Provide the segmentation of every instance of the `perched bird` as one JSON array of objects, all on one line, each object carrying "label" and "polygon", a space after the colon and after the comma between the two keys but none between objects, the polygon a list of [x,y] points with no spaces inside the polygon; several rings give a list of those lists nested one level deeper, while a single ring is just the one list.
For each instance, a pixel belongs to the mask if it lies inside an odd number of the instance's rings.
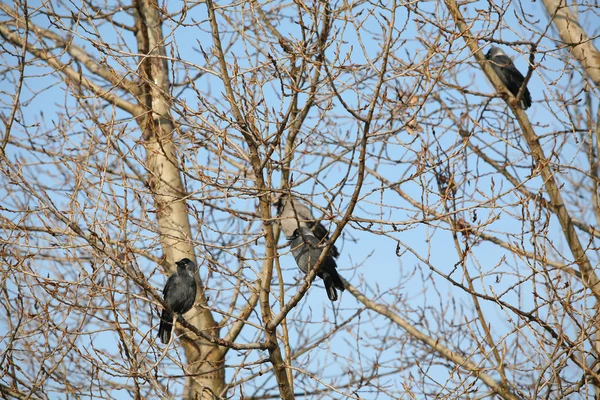
[{"label": "perched bird", "polygon": [[[312,214],[308,206],[301,201],[293,199],[288,194],[282,194],[276,204],[277,205],[278,221],[285,236],[288,237],[292,236],[295,230],[301,227],[305,227],[310,229],[319,242],[328,240],[328,231]],[[330,255],[336,258],[339,256],[339,252],[335,244],[331,249]]]},{"label": "perched bird", "polygon": [[[165,301],[174,313],[183,314],[191,309],[195,301],[197,288],[194,276],[196,272],[196,264],[188,258],[184,258],[176,262],[177,267],[177,271],[169,277],[163,290],[163,297]],[[172,323],[173,317],[170,311],[165,308],[162,312],[158,335],[163,343],[169,343],[173,327]]]},{"label": "perched bird", "polygon": [[[524,76],[518,71],[510,58],[499,48],[495,46],[492,46],[486,55],[486,59],[490,60],[490,64],[502,82],[515,97],[518,94],[520,89],[524,82]],[[526,110],[531,106],[532,102],[531,96],[529,90],[525,87],[522,98],[521,107]]]},{"label": "perched bird", "polygon": [[[291,236],[287,238],[290,242],[292,253],[301,271],[307,273],[314,268],[321,254],[322,249],[318,247],[319,241],[308,227],[302,227],[295,230]],[[339,298],[336,289],[344,291],[345,287],[336,269],[337,265],[331,254],[326,257],[317,274],[324,282],[328,297],[331,301],[335,301]]]}]

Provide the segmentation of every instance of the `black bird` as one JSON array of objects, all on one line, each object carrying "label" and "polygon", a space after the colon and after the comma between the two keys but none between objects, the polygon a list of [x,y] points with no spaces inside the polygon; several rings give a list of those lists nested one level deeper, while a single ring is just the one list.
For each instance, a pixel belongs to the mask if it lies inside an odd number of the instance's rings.
[{"label": "black bird", "polygon": [[[304,273],[308,273],[310,269],[314,268],[323,250],[318,247],[320,241],[315,236],[311,230],[306,227],[302,227],[295,230],[291,236],[287,238],[290,242],[291,249],[298,266]],[[317,274],[324,282],[328,297],[331,301],[335,301],[339,298],[336,289],[344,291],[345,287],[336,269],[337,266],[335,261],[331,254],[326,257]]]},{"label": "black bird", "polygon": [[[176,262],[177,268],[177,272],[173,274],[169,277],[163,290],[163,297],[165,301],[174,313],[183,314],[191,309],[195,301],[197,288],[194,276],[196,272],[196,264],[188,258],[184,258]],[[162,342],[166,344],[170,341],[173,324],[172,326],[173,317],[170,311],[165,308],[162,312],[158,335]]]},{"label": "black bird", "polygon": [[[518,94],[520,89],[524,82],[524,77],[516,68],[512,60],[499,48],[495,46],[492,46],[486,55],[486,59],[490,60],[490,64],[502,82],[515,97]],[[522,98],[521,107],[525,110],[531,106],[532,102],[531,96],[529,90],[525,87]]]},{"label": "black bird", "polygon": [[[287,194],[281,195],[276,204],[279,219],[278,222],[285,236],[291,237],[296,229],[302,227],[306,227],[310,229],[314,235],[320,242],[328,239],[328,231],[323,224],[312,215],[310,208],[301,201],[294,199]],[[332,246],[330,255],[336,258],[340,255],[336,245]]]}]

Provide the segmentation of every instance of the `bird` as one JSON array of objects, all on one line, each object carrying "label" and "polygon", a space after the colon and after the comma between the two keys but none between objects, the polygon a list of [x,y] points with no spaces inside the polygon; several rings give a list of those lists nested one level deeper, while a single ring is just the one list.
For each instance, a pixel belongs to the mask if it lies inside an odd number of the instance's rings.
[{"label": "bird", "polygon": [[[183,314],[187,312],[192,308],[196,298],[197,289],[194,275],[196,272],[196,264],[188,258],[184,258],[176,262],[177,268],[177,272],[173,273],[168,279],[163,290],[163,298],[173,312],[179,314]],[[173,326],[173,317],[171,311],[163,308],[159,327],[158,336],[164,344],[169,343]]]},{"label": "bird", "polygon": [[[287,238],[290,242],[291,250],[293,255],[300,270],[307,274],[310,270],[314,268],[323,250],[318,247],[320,240],[314,235],[312,230],[306,227],[301,227],[294,230],[293,234]],[[328,297],[330,301],[335,301],[339,298],[336,289],[344,292],[345,286],[336,269],[337,265],[333,257],[329,254],[321,265],[317,274],[324,282]]]},{"label": "bird", "polygon": [[[525,78],[515,66],[512,60],[498,47],[492,46],[485,56],[496,73],[502,82],[515,97],[518,94],[520,89],[524,82]],[[527,109],[533,104],[529,90],[525,87],[522,97],[521,106],[525,111]]]},{"label": "bird", "polygon": [[[276,203],[278,216],[278,222],[286,238],[293,235],[294,231],[298,228],[303,227],[309,228],[317,239],[321,242],[328,239],[328,231],[322,223],[313,216],[308,206],[301,201],[294,199],[289,194],[282,194]],[[340,253],[335,245],[331,247],[330,255],[338,259]]]}]

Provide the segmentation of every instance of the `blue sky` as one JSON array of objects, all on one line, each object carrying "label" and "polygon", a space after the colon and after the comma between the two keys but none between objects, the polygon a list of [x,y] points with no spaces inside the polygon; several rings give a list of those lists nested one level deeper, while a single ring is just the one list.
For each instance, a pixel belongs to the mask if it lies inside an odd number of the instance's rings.
[{"label": "blue sky", "polygon": [[[365,232],[366,223],[349,223],[337,244],[342,252],[337,264],[344,277],[376,301],[389,305],[423,330],[437,333],[445,326],[464,324],[474,317],[470,297],[433,273],[423,260],[441,271],[450,272],[459,260],[447,224],[434,220],[424,224],[423,213],[369,175],[361,191],[362,198],[353,215],[359,218],[396,222],[397,233],[389,225],[373,223],[370,229],[386,235]],[[440,211],[439,197],[428,192],[437,188],[432,172],[415,174],[418,166],[414,161],[424,145],[434,154],[460,154],[460,138],[452,121],[440,118],[439,107],[431,101],[421,109],[409,108],[422,123],[423,132],[416,134],[405,131],[386,133],[385,121],[374,121],[373,132],[383,136],[373,138],[369,146],[370,155],[388,151],[390,160],[379,165],[372,157],[366,163],[416,200],[423,201]],[[327,209],[329,198],[335,220],[344,214],[355,179],[355,169],[350,170],[348,184],[340,193],[335,189],[347,172],[347,162],[353,155],[346,150],[360,134],[361,125],[352,119],[337,100],[321,104],[310,115],[299,139],[310,138],[316,146],[304,141],[298,151],[312,154],[326,148],[346,159],[320,171],[316,179],[309,175],[320,169],[321,158],[305,154],[292,162],[294,181],[308,180],[294,189],[305,196],[314,193],[313,202]],[[367,310],[350,330],[342,330],[320,346],[332,352],[310,352],[295,363],[337,386],[337,375],[352,376],[365,371],[347,371],[358,366],[368,368],[376,358],[384,371],[423,354],[403,331]],[[45,66],[26,69],[29,77],[21,99],[27,112],[20,116],[32,130],[37,123],[53,137],[48,146],[73,154],[72,148],[82,147],[101,132],[78,115],[67,115],[76,102]],[[464,189],[478,200],[459,203],[471,218],[476,210],[478,221],[490,220],[486,231],[506,240],[517,240],[505,234],[529,230],[512,217],[538,210],[505,205],[518,200],[513,193],[501,197],[502,211],[482,200],[512,188],[470,151],[457,174],[465,179]],[[186,123],[206,118],[230,135],[238,134],[232,126],[209,115],[209,105],[226,114],[230,111],[220,81],[209,72],[194,82],[203,96],[200,100],[192,90],[172,90],[180,102],[173,107],[181,112],[182,102],[199,113],[198,118],[181,118],[184,135],[175,136],[187,158],[186,166],[195,171],[200,169],[212,178],[231,179],[209,168],[218,165],[214,156],[192,142],[213,137]],[[346,292],[335,306],[329,303],[319,280],[290,316],[291,348],[299,347],[359,310],[357,301]],[[564,112],[554,102],[558,93],[571,97],[570,92],[557,90],[571,79],[556,56],[565,51],[554,51],[538,66],[528,86],[535,103],[527,113],[540,136],[563,126]],[[220,307],[230,294],[232,284],[219,273],[218,267],[242,268],[247,279],[253,279],[261,263],[254,261],[236,262],[236,248],[222,251],[219,212],[211,222],[203,221],[193,234],[207,243],[196,255],[217,257],[217,270],[209,271],[207,262],[201,262],[200,275],[215,306]],[[501,294],[529,272],[529,266],[494,244],[478,242],[467,262],[477,290]],[[402,7],[396,17],[396,27],[402,31],[396,57],[407,62],[404,68],[390,70],[387,88],[398,87],[408,95],[429,87],[429,80],[419,90],[415,89],[421,77],[414,73],[408,61],[421,62],[428,53],[419,38],[425,38],[430,26],[423,29]],[[178,27],[172,37],[167,23],[163,32],[168,39],[168,54],[187,62],[176,62],[175,79],[183,79],[183,65],[192,77],[206,64],[199,46],[209,54],[212,42],[204,27]],[[485,124],[485,130],[471,124],[474,134],[470,140],[498,159],[501,155],[520,164],[514,171],[523,177],[530,173],[530,160],[522,155],[523,142],[517,136],[503,137]],[[456,84],[484,93],[492,93],[493,89],[468,53],[462,49],[465,41],[446,42],[438,41],[441,50],[458,49],[449,55],[448,60],[464,60],[452,78]],[[506,41],[538,40],[536,32],[548,22],[541,4],[534,3],[535,15],[529,18],[534,31],[528,31],[516,19],[522,12],[511,5],[495,38]],[[45,170],[47,159],[16,146],[9,146],[9,158],[32,162],[24,171],[32,180],[52,175],[68,189],[70,182],[56,171]],[[355,64],[365,64],[366,56],[351,28],[338,23],[336,33],[345,39],[337,54],[332,50],[327,56]],[[255,98],[265,98],[264,109],[272,118],[286,109],[288,98],[281,98],[279,83],[273,78],[267,85],[253,88]],[[484,312],[494,326],[493,335],[497,341],[513,330],[514,317],[490,302],[482,302]],[[362,31],[366,55],[376,60],[381,48],[380,27],[375,17],[367,18]],[[136,203],[133,192],[113,184],[105,186],[106,192],[116,190],[123,203],[143,219],[153,219],[152,206]],[[546,232],[543,225],[546,216],[541,213],[539,235],[559,245],[549,255],[571,257],[554,217]],[[156,234],[130,223],[128,235],[137,239],[136,245],[161,255]],[[503,300],[530,309],[536,304],[529,281],[503,296]],[[287,297],[294,294],[301,275],[288,253],[281,258]],[[226,49],[230,60],[236,60],[242,71],[252,63],[264,62],[247,56],[247,47],[237,43]],[[117,119],[122,119],[114,130],[131,129],[130,136],[123,139],[142,158],[133,121],[117,110]],[[76,208],[97,207],[94,218],[78,220],[83,225],[112,218],[102,214],[93,196],[79,195]],[[570,141],[560,149],[562,160],[577,166],[583,156],[576,142]],[[165,278],[155,265],[139,258],[140,266],[156,288],[161,289]],[[341,96],[350,106],[366,105],[371,90],[345,91]],[[113,353],[115,334],[109,331],[86,336],[97,345]],[[242,200],[223,199],[217,202],[244,211],[253,211],[257,200],[249,194]],[[528,55],[503,46],[520,71],[526,72]],[[388,379],[396,388],[423,370],[415,367]],[[479,1],[465,6],[463,13],[470,17],[481,15],[490,6]],[[190,10],[185,22],[206,21],[206,9],[202,4]],[[294,19],[282,22],[282,33],[292,40],[300,34]],[[188,189],[200,198],[215,192],[188,178]],[[447,367],[433,364],[429,376],[443,382],[449,374]],[[111,28],[101,27],[95,39],[114,44],[116,36]],[[146,346],[144,334],[158,320],[141,319],[137,339]],[[384,351],[375,348],[369,337],[387,337],[394,342]],[[67,194],[55,193],[58,208],[66,210],[74,206]],[[446,87],[439,95],[451,105],[463,97]],[[298,388],[324,387],[298,373]],[[420,2],[420,12],[439,14],[441,5]],[[257,341],[256,328],[245,328],[239,340]],[[363,398],[386,398],[367,387],[356,390]],[[468,353],[474,344],[465,337],[452,344]],[[67,119],[82,130],[62,132],[59,121]],[[13,138],[27,142],[27,129],[14,127]],[[535,192],[542,191],[539,177],[527,181],[526,186]],[[562,144],[554,138],[542,139],[547,151]],[[125,53],[122,59],[107,58],[109,64],[120,70],[119,62],[131,61]],[[520,245],[532,250],[532,235],[523,235]],[[540,50],[556,49],[555,42],[543,38]],[[257,122],[269,132],[274,132],[275,121]],[[491,30],[492,26],[478,21],[473,31]],[[501,99],[493,99],[495,113],[505,109]],[[75,37],[91,53],[103,57],[98,50]],[[139,305],[146,312],[132,313],[142,319],[147,311],[148,303],[140,300]],[[255,221],[248,230],[258,236],[262,227]],[[476,120],[483,111],[474,105],[469,115]],[[53,28],[44,17],[35,18],[37,25]],[[99,120],[104,121],[114,117],[109,106]],[[250,225],[244,221],[226,227],[229,231]],[[257,360],[267,355],[255,351],[245,361]],[[6,208],[18,200],[3,196],[2,203]],[[239,362],[239,356],[231,351],[227,364]],[[103,161],[113,159],[96,153],[90,159]],[[128,283],[116,280],[114,288],[125,289]],[[204,207],[200,201],[190,204],[202,213]],[[279,185],[280,172],[274,171],[271,179]],[[478,275],[493,269],[496,273],[477,279]],[[468,97],[476,105],[484,100],[476,96]],[[464,284],[459,267],[454,278]],[[57,280],[61,270],[48,267],[48,273],[55,272]],[[169,3],[169,11],[176,11],[180,4]],[[250,184],[242,178],[232,187]],[[349,73],[339,79],[352,84]],[[507,123],[507,117],[497,117],[498,124]],[[173,366],[169,371],[176,375],[181,371]],[[369,14],[366,4],[360,18]],[[63,6],[57,6],[57,13],[66,12]],[[136,45],[129,34],[131,51]],[[10,212],[2,211],[3,215],[15,219]],[[393,121],[391,130],[403,121]],[[258,240],[257,255],[263,253]],[[561,173],[581,176],[570,170]],[[125,235],[113,229],[112,235]],[[124,392],[116,398],[129,398]],[[494,111],[485,110],[489,119]],[[231,242],[241,246],[234,236]]]}]

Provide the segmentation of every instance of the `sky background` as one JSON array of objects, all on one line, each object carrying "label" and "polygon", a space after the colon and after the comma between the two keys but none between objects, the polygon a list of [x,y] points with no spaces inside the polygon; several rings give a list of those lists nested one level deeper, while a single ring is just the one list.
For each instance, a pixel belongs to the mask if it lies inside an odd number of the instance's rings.
[{"label": "sky background", "polygon": [[[353,213],[355,217],[395,222],[398,232],[391,232],[389,225],[373,224],[369,229],[386,234],[374,235],[352,221],[336,244],[341,251],[337,266],[342,275],[376,302],[387,304],[424,331],[440,333],[445,325],[462,325],[474,318],[471,297],[431,271],[423,261],[446,273],[456,268],[459,261],[450,230],[439,221],[423,222],[423,215],[391,189],[381,190],[381,182],[368,177],[360,193],[363,197]],[[413,339],[383,318],[365,310],[353,329],[342,329],[331,338],[293,363],[334,386],[344,383],[342,379],[370,371],[348,371],[349,366],[379,364],[381,375],[396,368],[400,360],[421,354]],[[404,160],[413,160],[420,143],[438,143],[431,151],[449,154],[459,150],[459,140],[453,121],[441,118],[435,105],[428,102],[416,115],[433,123],[416,134],[404,131],[371,140],[368,152],[375,154],[384,149],[398,162],[377,163],[377,171],[418,201],[426,193],[430,205],[439,199],[423,191],[424,186],[436,190],[432,173],[411,179],[417,168]],[[80,131],[70,131],[61,137],[59,122],[77,103],[46,66],[27,67],[28,80],[22,93],[23,113],[19,116],[29,128],[14,129],[13,138],[27,144],[28,130],[38,127],[58,136],[54,146],[69,151],[68,140],[72,140],[74,148],[84,144],[87,131],[99,135],[95,126],[74,114],[67,116]],[[558,89],[582,78],[564,73],[564,64],[557,59],[556,42],[542,38],[535,61],[543,60],[528,84],[534,103],[527,113],[539,137],[564,127],[567,114],[555,104]],[[291,314],[289,330],[292,349],[309,342],[354,315],[360,307],[356,299],[346,292],[336,304],[329,303],[319,279]],[[481,271],[497,271],[473,282],[478,290],[500,294],[512,287],[530,267],[500,247],[481,240],[467,262],[473,278]],[[174,71],[175,80],[183,79],[183,64],[192,76],[205,61],[200,47],[208,53],[213,43],[208,33],[192,26],[183,27],[165,23],[164,34],[168,42],[168,54],[182,60]],[[548,18],[541,2],[512,3],[493,39],[508,41],[536,41]],[[321,163],[320,158],[307,155],[292,162],[294,181],[308,180],[294,189],[325,209],[329,206],[326,198],[347,170],[345,163],[336,164],[318,175],[318,181],[303,173],[313,173]],[[340,141],[354,142],[361,128],[336,101],[329,110],[309,115],[304,135],[325,116],[337,120],[336,132],[313,132],[315,142],[301,144],[299,150],[312,154],[322,147],[342,152]],[[208,255],[217,261],[210,269],[207,262],[200,260],[200,273],[212,306],[229,297],[232,285],[213,269],[223,263],[233,270],[235,248],[223,250],[221,242],[199,248],[196,255],[201,259]],[[345,39],[339,55],[328,53],[331,58],[348,59],[348,63],[363,64],[367,55],[375,60],[381,49],[380,26],[374,17],[365,19],[362,47],[352,29],[336,31]],[[525,227],[509,214],[525,212],[518,206],[499,209],[492,202],[476,204],[477,220],[489,222],[486,232],[496,232],[501,239],[508,239],[507,233],[520,234]],[[471,152],[464,165],[466,176],[476,176],[468,190],[481,192],[479,199],[513,189]],[[465,61],[457,69],[456,84],[488,94],[494,90],[469,53],[457,49],[448,59]],[[426,56],[415,17],[401,8],[396,16],[396,28],[403,29],[400,57]],[[184,126],[176,138],[186,156],[186,166],[193,170],[215,164],[215,156],[199,146],[193,146],[194,126]],[[520,159],[523,177],[527,174],[527,159],[521,159],[520,148],[526,146],[517,136],[491,139],[489,133],[473,126],[472,142],[483,145],[496,142],[499,154]],[[48,171],[48,161],[22,147],[9,145],[8,158],[28,163],[23,172],[32,179],[54,176],[61,183],[60,171]],[[492,302],[480,302],[497,341],[514,330],[515,317]],[[194,82],[218,110],[229,112],[220,80],[208,72]],[[103,349],[109,354],[115,353],[116,334],[108,330],[80,337],[93,356],[112,360],[93,349]],[[295,293],[302,277],[287,247],[280,250],[287,299]],[[220,232],[248,224],[224,227],[217,212],[213,221],[206,221],[192,233],[202,241],[223,240]],[[552,217],[545,239],[557,246],[547,254],[558,260],[572,258],[561,237],[560,226]],[[525,282],[516,290],[507,292],[502,300],[529,309],[537,305],[530,282]],[[270,109],[285,111],[288,99],[281,99],[277,80],[258,89]],[[561,160],[575,168],[583,163],[580,143],[571,140],[559,143]],[[178,96],[173,115],[180,113],[182,102],[201,113],[207,106],[190,90],[173,90]],[[414,87],[419,78],[409,70],[389,70],[390,87],[395,83],[401,90]],[[157,267],[141,257],[137,262],[155,288],[162,289],[167,276]],[[397,388],[423,372],[422,365],[380,381]],[[527,69],[527,47],[502,47],[524,74]],[[353,186],[349,185],[333,200],[332,211],[338,220],[345,211]],[[227,364],[258,361],[268,353],[230,351]],[[127,232],[142,247],[158,250],[156,236],[143,230]],[[140,319],[136,338],[147,346],[148,334],[159,322],[156,314],[150,319]],[[249,195],[243,199],[224,199],[219,203],[253,213],[257,200]],[[445,366],[433,362],[426,370],[432,380],[445,381],[452,372]],[[228,57],[235,56],[241,70],[248,66],[245,47],[240,43],[227,48]],[[98,32],[80,32],[118,45],[113,28],[100,26]],[[463,14],[472,18],[490,8],[487,2],[472,2],[462,9]],[[207,20],[205,5],[197,5],[189,10],[185,22]],[[0,190],[4,217],[18,219],[8,210],[19,201]],[[298,372],[296,388],[324,389],[313,379]],[[212,191],[186,178],[189,192],[202,199]],[[469,354],[474,343],[466,336],[453,338],[453,345]],[[589,18],[591,12],[579,22],[593,34],[600,26],[600,17]],[[238,340],[242,342],[260,340],[259,330],[247,326]],[[386,398],[385,394],[367,386],[356,391],[363,398]],[[252,280],[260,266],[260,261],[246,261],[243,274]],[[135,129],[135,122],[117,110],[118,128]],[[365,99],[347,91],[342,98],[352,106],[366,105]],[[58,207],[68,210],[73,205],[66,192],[53,199]],[[298,25],[284,21],[282,34],[293,38],[299,34]],[[143,217],[153,218],[148,209],[124,201],[123,205]],[[433,1],[419,4],[423,12],[440,13],[442,6]],[[107,218],[98,206],[93,217],[79,222],[88,226]],[[93,198],[79,194],[78,208],[97,207]],[[32,20],[40,26],[56,29],[55,23],[40,15]],[[103,55],[76,35],[72,40],[99,57]],[[133,133],[128,140],[135,154],[144,159],[143,146],[133,146],[137,138]],[[385,337],[386,350],[371,347],[371,338]],[[540,191],[541,179],[533,177],[526,184],[534,193]],[[532,235],[525,235],[520,245],[532,251]],[[584,93],[560,93],[577,101],[585,101]],[[47,271],[49,278],[61,279],[61,271],[51,267]],[[55,4],[57,14],[66,13],[73,5]],[[271,388],[276,384],[269,373],[255,381],[269,380],[265,387]],[[479,22],[472,31],[491,30],[493,25]],[[547,151],[557,145],[554,138],[542,139]],[[502,205],[518,200],[512,193],[502,196]],[[180,10],[179,1],[165,4],[171,13]],[[440,96],[452,105],[452,91],[443,90]],[[249,229],[257,238],[262,227],[255,221]],[[162,365],[174,375],[182,373],[174,364]],[[125,390],[111,393],[117,399],[131,398]],[[121,190],[119,197],[133,199],[132,190]],[[184,360],[181,350],[173,348],[173,358]],[[114,282],[119,290],[129,288],[127,281]],[[0,97],[5,106],[11,102],[4,89]],[[107,62],[119,70],[119,61],[109,57]],[[578,179],[575,171],[566,169],[561,173]],[[226,381],[239,378],[228,368]],[[507,352],[515,351],[509,340],[503,343]],[[64,315],[57,315],[56,324],[65,324]],[[371,157],[366,164],[372,169],[377,162]],[[461,206],[473,207],[476,202],[466,200]],[[273,173],[273,182],[280,182],[280,173]],[[113,109],[107,108],[104,116],[112,118]],[[273,121],[263,127],[275,132]],[[190,206],[202,211],[202,201]],[[4,335],[8,327],[0,324],[0,335]],[[236,133],[222,122],[220,128]],[[367,2],[362,8],[366,15],[370,6]],[[149,307],[148,303],[140,300],[139,307]],[[464,283],[459,270],[455,279]],[[254,373],[265,366],[248,368]],[[475,105],[483,99],[471,96]],[[597,254],[589,254],[596,266]],[[502,104],[502,99],[493,99],[492,104]],[[96,154],[99,161],[111,158]],[[203,170],[211,177],[216,175],[208,169]],[[547,32],[556,37],[553,26]],[[122,23],[133,24],[125,16]],[[353,365],[347,360],[362,360]]]}]

